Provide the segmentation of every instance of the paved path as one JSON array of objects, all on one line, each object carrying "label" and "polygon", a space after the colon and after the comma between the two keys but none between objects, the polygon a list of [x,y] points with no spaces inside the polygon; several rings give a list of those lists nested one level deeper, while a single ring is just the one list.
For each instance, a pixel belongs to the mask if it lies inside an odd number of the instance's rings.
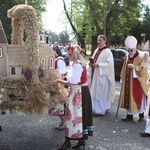
[{"label": "paved path", "polygon": [[[3,130],[0,134],[0,150],[55,150],[60,147],[64,140],[64,131],[58,131],[54,128],[59,122],[58,117],[48,116],[47,111],[45,113],[42,117],[35,116],[37,115],[27,116],[20,112],[16,114],[11,115],[8,111],[6,115],[0,115],[0,123],[2,126]],[[145,127],[145,121],[140,123],[136,121],[137,119],[135,115],[135,122],[121,122],[121,118],[125,116],[125,110],[121,109],[119,112],[118,118],[115,117],[119,94],[120,88],[120,83],[116,81],[116,88],[117,94],[115,100],[112,104],[111,108],[108,113],[104,116],[93,118],[94,126],[94,133],[93,137],[90,137],[86,145],[85,150],[150,150],[150,138],[140,138],[139,133],[144,131]],[[75,140],[71,142],[75,145]]]}]

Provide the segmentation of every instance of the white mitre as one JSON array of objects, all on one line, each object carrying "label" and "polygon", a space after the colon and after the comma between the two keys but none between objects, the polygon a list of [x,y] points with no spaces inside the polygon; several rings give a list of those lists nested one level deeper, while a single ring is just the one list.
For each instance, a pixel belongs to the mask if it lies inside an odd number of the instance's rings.
[{"label": "white mitre", "polygon": [[137,39],[133,36],[128,36],[125,40],[125,46],[129,49],[130,48],[131,49],[135,49],[137,45]]}]

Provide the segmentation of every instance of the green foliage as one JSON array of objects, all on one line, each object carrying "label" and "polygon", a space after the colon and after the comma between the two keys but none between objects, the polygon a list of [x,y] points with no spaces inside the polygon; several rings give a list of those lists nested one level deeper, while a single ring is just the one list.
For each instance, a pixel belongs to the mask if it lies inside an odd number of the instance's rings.
[{"label": "green foliage", "polygon": [[69,35],[68,35],[67,31],[63,31],[59,33],[60,42],[59,40],[60,44],[58,45],[63,45],[64,46],[68,43],[69,39]]},{"label": "green foliage", "polygon": [[[138,21],[136,26],[132,27],[131,32],[132,33],[137,37],[139,43],[140,43],[144,40],[150,40],[150,7],[146,6],[145,9],[144,13],[142,18]],[[145,39],[143,39],[145,38],[140,35],[143,33],[147,34],[146,35]]]},{"label": "green foliage", "polygon": [[[141,41],[141,33],[146,33],[146,39],[150,39],[150,7],[143,5],[143,0],[70,0],[71,4],[69,4],[66,8],[64,7],[68,22],[69,22],[75,36],[79,45],[84,48],[87,43],[92,45],[92,50],[94,50],[97,45],[96,41],[98,34],[104,34],[104,30],[106,27],[106,35],[108,38],[108,44],[122,44],[124,40],[127,35],[133,35],[137,38],[140,43]],[[11,19],[7,17],[7,10],[18,4],[23,4],[25,0],[1,0],[0,5],[0,11],[1,9],[0,17],[9,42],[10,44],[11,24]],[[46,8],[46,4],[48,0],[28,0],[28,4],[32,6],[36,9],[40,24],[42,29],[42,25],[41,18],[42,12],[44,12]],[[52,37],[51,35],[52,42],[57,42],[63,45],[69,40],[69,36],[65,30],[58,35],[52,32]],[[66,5],[65,0],[62,0],[65,7]],[[105,22],[106,26],[103,26]]]},{"label": "green foliage", "polygon": [[[144,6],[142,0],[71,0],[71,7],[66,10],[68,14],[70,20],[73,24],[72,28],[77,39],[79,44],[84,43],[91,43],[93,50],[96,46],[96,42],[94,42],[99,34],[104,34],[104,33],[106,27],[106,35],[108,39],[109,44],[122,44],[124,40],[127,35],[133,35],[139,31],[135,30],[139,24],[139,20],[141,19]],[[147,7],[145,15],[146,21],[142,23],[146,24],[147,21],[147,26],[145,27],[148,27],[148,23],[150,18],[148,11],[149,11]],[[138,36],[141,34],[142,30],[140,28],[138,35]],[[65,4],[65,0],[63,0],[64,5]],[[106,24],[105,28],[104,27],[104,23]]]},{"label": "green foliage", "polygon": [[[11,19],[7,17],[7,11],[13,7],[14,6],[20,4],[24,4],[25,2],[25,0],[0,0],[0,9],[1,11],[0,15],[0,19],[2,22],[6,35],[7,38],[9,43],[11,42]],[[42,27],[42,24],[41,19],[42,11],[43,13],[46,9],[46,4],[48,0],[28,0],[28,5],[30,5],[34,7],[37,13],[37,15],[39,19],[39,24],[40,22]]]}]

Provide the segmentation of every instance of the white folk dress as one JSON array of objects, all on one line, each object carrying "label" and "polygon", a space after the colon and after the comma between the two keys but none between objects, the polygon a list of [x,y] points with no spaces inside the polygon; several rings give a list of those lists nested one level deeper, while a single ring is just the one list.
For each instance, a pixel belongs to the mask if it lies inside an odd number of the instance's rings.
[{"label": "white folk dress", "polygon": [[82,115],[82,93],[81,86],[77,84],[80,82],[80,81],[83,70],[83,68],[79,61],[77,61],[77,62],[73,64],[72,68],[69,73],[68,71],[67,79],[72,85],[73,83],[73,87],[68,89],[68,95],[66,103],[66,109],[65,113],[66,123],[66,129],[65,136],[69,138],[74,139],[82,138],[83,136],[83,132]]},{"label": "white folk dress", "polygon": [[[55,66],[56,70],[58,70],[60,74],[61,74],[63,78],[65,78],[67,74],[67,68],[63,57],[62,56],[58,56],[55,60]],[[49,110],[48,114],[52,116],[59,116],[64,115],[65,109],[64,104],[63,104],[60,103],[56,105],[53,109]]]}]

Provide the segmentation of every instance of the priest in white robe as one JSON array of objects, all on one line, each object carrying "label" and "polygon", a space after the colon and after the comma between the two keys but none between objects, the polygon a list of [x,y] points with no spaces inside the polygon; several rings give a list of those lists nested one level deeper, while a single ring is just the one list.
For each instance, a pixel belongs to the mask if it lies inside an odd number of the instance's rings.
[{"label": "priest in white robe", "polygon": [[110,109],[111,103],[114,99],[115,95],[115,82],[114,67],[114,63],[113,56],[111,51],[106,44],[107,38],[103,35],[99,35],[97,39],[98,48],[95,50],[92,57],[94,61],[93,64],[91,61],[88,65],[92,67],[91,88],[90,89],[92,100],[92,104],[93,116],[96,116],[105,115],[106,111]]}]

